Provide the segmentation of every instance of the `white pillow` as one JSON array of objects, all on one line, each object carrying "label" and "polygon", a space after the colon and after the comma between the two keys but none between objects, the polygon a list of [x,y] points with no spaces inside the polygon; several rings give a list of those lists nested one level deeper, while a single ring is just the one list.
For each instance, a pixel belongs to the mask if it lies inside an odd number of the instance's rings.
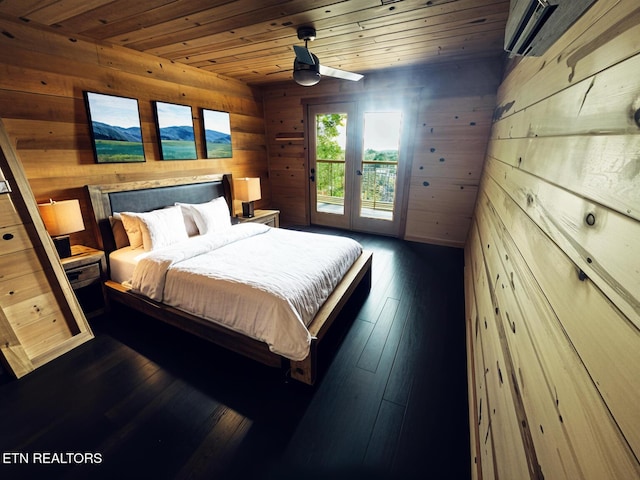
[{"label": "white pillow", "polygon": [[194,219],[193,212],[190,207],[193,204],[188,204],[177,202],[176,201],[175,205],[180,206],[184,221],[186,230],[189,237],[191,237],[199,234],[199,231]]},{"label": "white pillow", "polygon": [[123,212],[119,213],[114,213],[113,217],[117,219],[121,219],[129,241],[129,244],[133,249],[138,248],[143,246],[143,241],[142,230],[140,225],[140,221],[136,214],[131,212]]},{"label": "white pillow", "polygon": [[203,204],[193,204],[188,206],[192,211],[194,220],[201,234],[213,233],[221,231],[231,227],[231,222],[229,209],[225,199],[222,196]]},{"label": "white pillow", "polygon": [[149,251],[175,244],[189,238],[185,226],[181,209],[178,205],[166,208],[160,209],[149,212],[134,214],[140,219],[143,241],[143,246],[145,251]]},{"label": "white pillow", "polygon": [[119,215],[129,238],[131,248],[136,248],[143,247],[145,251],[148,251],[171,245],[188,238],[182,214],[180,207],[174,206],[143,213],[129,212],[122,212],[113,216]]}]

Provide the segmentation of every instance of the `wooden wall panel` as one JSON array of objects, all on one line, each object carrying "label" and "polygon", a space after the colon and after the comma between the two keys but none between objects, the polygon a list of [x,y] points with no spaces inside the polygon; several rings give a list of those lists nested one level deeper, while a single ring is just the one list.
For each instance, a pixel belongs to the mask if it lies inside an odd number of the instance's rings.
[{"label": "wooden wall panel", "polygon": [[[58,34],[49,29],[35,27],[0,15],[0,27],[4,33],[0,38],[0,107],[7,130],[15,146],[37,200],[80,198],[86,226],[90,221],[88,199],[84,198],[83,185],[90,183],[104,183],[226,172],[239,176],[261,176],[263,198],[257,203],[260,208],[270,204],[271,189],[269,184],[262,98],[259,91],[239,82],[144,54]],[[85,90],[138,99],[146,162],[131,164],[96,164],[91,146],[89,126],[83,96]],[[161,161],[152,104],[156,100],[192,106],[199,160],[175,161]],[[233,159],[204,159],[204,145],[200,139],[200,107],[230,112]],[[71,242],[97,246],[91,228],[73,235]]]},{"label": "wooden wall panel", "polygon": [[[467,369],[469,373],[468,390],[468,396],[470,405],[479,405],[478,397],[483,393],[482,384],[478,377],[482,374],[484,367],[479,364],[475,357],[476,353],[474,346],[475,337],[474,333],[477,326],[478,318],[474,290],[471,288],[465,290],[465,330],[467,354]],[[481,477],[482,465],[482,458],[479,426],[482,412],[477,408],[470,408],[468,413],[469,415],[469,424],[475,427],[470,429],[471,473],[472,480],[476,480]],[[465,262],[464,276],[466,284],[473,284],[473,271],[470,262]],[[481,368],[478,374],[476,367]],[[476,386],[480,387],[476,391]],[[464,254],[469,255],[468,251]]]},{"label": "wooden wall panel", "polygon": [[489,132],[487,131],[485,136],[473,140],[467,132],[454,133],[447,131],[447,133],[439,135],[440,139],[432,140],[435,134],[429,133],[425,134],[416,142],[412,172],[412,180],[423,178],[427,180],[434,178],[447,178],[460,183],[465,183],[477,186],[481,175],[487,140]]},{"label": "wooden wall panel", "polygon": [[481,322],[476,301],[474,285],[474,273],[480,267],[473,260],[479,258],[471,253],[481,250],[476,246],[478,237],[477,232],[470,232],[468,247],[464,250],[465,257],[464,280],[465,284],[471,287],[465,289],[466,336],[467,354],[469,414],[470,430],[471,462],[472,479],[491,478],[495,476],[493,462],[493,442],[491,437],[485,381],[485,371],[481,339]]},{"label": "wooden wall panel", "polygon": [[[478,186],[488,139],[502,65],[499,59],[441,66],[437,69],[426,69],[374,74],[357,83],[325,79],[311,88],[300,87],[291,83],[264,87],[264,104],[269,162],[269,173],[273,188],[273,206],[280,209],[283,223],[309,224],[308,199],[308,170],[306,146],[304,139],[305,102],[321,103],[398,95],[409,95],[416,99],[418,109],[415,124],[409,126],[414,141],[406,158],[411,162],[409,188],[405,193],[406,223],[402,236],[409,240],[457,246],[463,246],[466,237],[475,199],[475,190]],[[442,201],[425,201],[436,193],[436,183],[441,188],[435,196]],[[434,185],[429,196],[425,190],[424,182]],[[300,136],[292,141],[291,136]]]},{"label": "wooden wall panel", "polygon": [[[494,282],[493,287],[496,316],[501,323],[505,333],[503,349],[513,362],[513,371],[508,375],[519,380],[518,390],[521,394],[535,449],[535,457],[545,477],[556,478],[561,472],[569,478],[631,478],[638,473],[636,462],[625,439],[635,435],[628,407],[628,398],[602,402],[603,388],[609,388],[612,383],[627,381],[640,373],[635,366],[624,365],[627,360],[637,361],[624,355],[612,365],[614,381],[594,384],[591,375],[596,374],[597,366],[588,370],[593,354],[583,350],[584,340],[576,337],[587,337],[596,332],[577,333],[577,323],[586,331],[594,329],[608,301],[596,291],[591,293],[584,309],[568,311],[557,304],[558,296],[552,293],[568,283],[565,267],[560,259],[555,257],[556,246],[551,244],[541,249],[546,240],[543,233],[532,225],[526,230],[526,237],[539,248],[533,250],[517,249],[502,221],[514,220],[507,215],[501,217],[500,208],[493,205],[513,205],[493,189],[486,187],[486,194],[492,193],[493,203],[482,197],[476,215],[487,268]],[[535,261],[536,251],[543,251],[556,260],[553,275],[535,277],[528,266]],[[612,325],[610,336],[624,342],[630,332],[622,322]],[[627,432],[623,432],[610,416],[610,408],[619,411],[619,424],[627,424]],[[637,396],[635,386],[630,386],[625,395]],[[574,288],[590,288],[576,278]],[[510,224],[512,233],[521,226]],[[622,408],[611,403],[623,402]]]},{"label": "wooden wall panel", "polygon": [[[640,135],[629,135],[607,134],[605,135],[566,135],[561,138],[552,137],[509,139],[494,139],[489,146],[488,156],[497,158],[502,162],[541,178],[551,183],[556,183],[559,178],[563,179],[562,186],[568,190],[602,205],[621,212],[640,221],[640,191],[637,187],[638,160],[635,152],[640,151]],[[566,160],[562,162],[554,161],[559,157]]]},{"label": "wooden wall panel", "polygon": [[[505,332],[500,346],[506,359],[512,359],[511,378],[515,379],[531,438],[526,450],[528,464],[535,460],[545,478],[601,478],[620,479],[640,477],[640,423],[636,412],[640,389],[640,297],[640,161],[638,157],[640,126],[639,84],[637,74],[640,56],[640,8],[633,0],[599,1],[541,58],[521,58],[510,63],[500,88],[484,169],[465,253],[467,267],[486,269],[491,283],[467,276],[465,286],[478,299],[489,294],[496,317]],[[468,376],[476,382],[470,408],[478,409],[477,366]],[[477,359],[477,350],[487,348],[483,338],[472,338],[470,350]],[[487,398],[499,395],[498,386],[487,384]],[[501,459],[495,444],[495,471],[501,471]]]},{"label": "wooden wall panel", "polygon": [[490,157],[487,162],[486,177],[500,183],[502,189],[498,190],[492,186],[486,187],[497,193],[507,192],[509,201],[518,205],[563,251],[597,287],[605,293],[636,326],[640,329],[640,268],[630,268],[625,259],[640,259],[640,222],[548,183],[543,182],[521,170],[504,164]]},{"label": "wooden wall panel", "polygon": [[[518,393],[514,384],[514,378],[510,374],[510,359],[506,358],[502,343],[503,329],[497,319],[491,294],[493,282],[483,264],[479,264],[473,271],[472,279],[474,285],[483,287],[475,290],[476,305],[480,321],[476,343],[479,352],[474,355],[476,359],[482,359],[484,377],[483,381],[486,391],[486,408],[483,414],[489,434],[485,441],[492,443],[487,453],[491,452],[493,459],[493,468],[496,478],[529,478],[529,462],[524,438],[528,435],[528,425],[516,397]],[[477,236],[476,251],[482,255],[481,240],[477,232],[473,228],[469,231],[471,236]],[[483,461],[487,459],[485,454]]]}]

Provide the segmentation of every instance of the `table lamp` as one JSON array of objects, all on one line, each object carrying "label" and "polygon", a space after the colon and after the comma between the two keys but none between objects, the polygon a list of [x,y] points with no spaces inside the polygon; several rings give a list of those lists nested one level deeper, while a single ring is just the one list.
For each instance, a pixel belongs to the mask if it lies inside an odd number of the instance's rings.
[{"label": "table lamp", "polygon": [[78,200],[67,200],[56,202],[51,199],[49,203],[41,204],[37,204],[46,228],[53,240],[55,246],[60,258],[65,258],[71,256],[71,249],[70,245],[69,234],[84,230],[84,226],[80,206]]},{"label": "table lamp", "polygon": [[249,218],[254,216],[254,201],[261,199],[260,178],[252,178],[247,177],[243,178],[234,179],[234,183],[235,199],[242,201],[243,217]]}]

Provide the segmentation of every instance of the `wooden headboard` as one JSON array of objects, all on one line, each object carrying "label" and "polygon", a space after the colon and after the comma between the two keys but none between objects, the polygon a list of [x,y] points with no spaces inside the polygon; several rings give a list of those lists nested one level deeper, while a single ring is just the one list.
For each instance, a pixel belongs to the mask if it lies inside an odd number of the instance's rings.
[{"label": "wooden headboard", "polygon": [[147,181],[138,181],[86,186],[95,219],[94,229],[101,249],[107,254],[116,249],[114,238],[109,217],[115,212],[145,212],[173,205],[177,202],[186,203],[203,203],[223,195],[227,201],[231,216],[233,216],[233,204],[232,179],[231,174],[214,174],[206,175]]}]

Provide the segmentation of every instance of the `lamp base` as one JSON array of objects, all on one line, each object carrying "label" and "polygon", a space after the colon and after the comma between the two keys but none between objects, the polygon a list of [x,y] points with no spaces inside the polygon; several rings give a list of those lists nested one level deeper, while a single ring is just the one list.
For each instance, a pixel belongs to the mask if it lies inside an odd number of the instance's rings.
[{"label": "lamp base", "polygon": [[242,202],[243,217],[245,218],[249,218],[254,217],[254,203],[255,202],[252,201],[248,202]]},{"label": "lamp base", "polygon": [[70,239],[69,235],[53,237],[52,240],[60,258],[66,258],[71,256],[71,252]]}]

